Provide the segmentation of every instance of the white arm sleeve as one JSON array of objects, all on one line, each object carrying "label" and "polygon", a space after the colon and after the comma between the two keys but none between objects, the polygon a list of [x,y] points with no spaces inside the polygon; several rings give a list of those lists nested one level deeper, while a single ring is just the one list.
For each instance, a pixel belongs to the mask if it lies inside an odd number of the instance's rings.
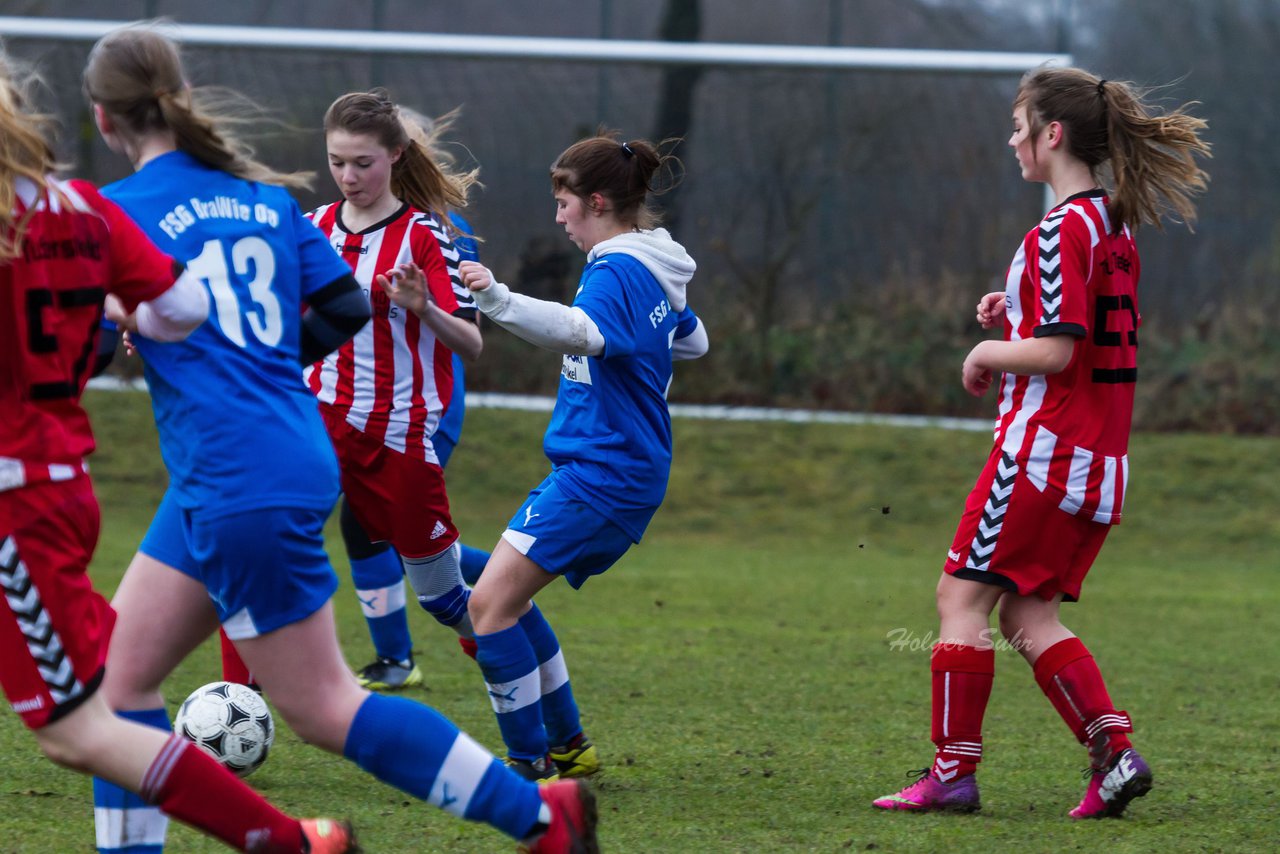
[{"label": "white arm sleeve", "polygon": [[156,298],[140,303],[137,308],[135,316],[139,334],[155,341],[172,342],[183,340],[208,317],[209,301],[204,285],[185,269],[171,287]]},{"label": "white arm sleeve", "polygon": [[570,355],[598,356],[604,352],[605,341],[595,322],[582,309],[553,302],[541,300],[512,292],[503,284],[491,279],[488,289],[473,292],[477,307],[490,319],[529,342],[553,351]]},{"label": "white arm sleeve", "polygon": [[672,348],[672,360],[689,360],[699,358],[707,353],[709,348],[709,340],[707,330],[699,317],[695,329],[688,335],[674,340]]}]

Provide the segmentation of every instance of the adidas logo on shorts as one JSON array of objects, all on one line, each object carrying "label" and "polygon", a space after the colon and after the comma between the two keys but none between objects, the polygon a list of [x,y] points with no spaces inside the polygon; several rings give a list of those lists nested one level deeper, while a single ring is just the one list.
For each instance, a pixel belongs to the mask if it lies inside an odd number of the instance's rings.
[{"label": "adidas logo on shorts", "polygon": [[430,536],[433,540],[447,534],[447,529],[441,521],[437,520]]}]

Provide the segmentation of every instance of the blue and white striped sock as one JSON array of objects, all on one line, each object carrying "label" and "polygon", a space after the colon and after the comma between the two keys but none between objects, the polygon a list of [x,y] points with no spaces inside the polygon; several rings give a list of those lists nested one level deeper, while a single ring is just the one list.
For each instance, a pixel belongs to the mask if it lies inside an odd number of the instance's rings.
[{"label": "blue and white striped sock", "polygon": [[541,681],[537,659],[524,629],[517,624],[499,632],[476,635],[476,659],[481,668],[499,727],[510,756],[531,761],[543,758],[548,752],[547,734],[543,724],[541,701]]},{"label": "blue and white striped sock", "polygon": [[[169,819],[160,809],[145,802],[139,795],[105,780],[95,777],[93,781],[94,815],[97,850],[103,854],[162,854]],[[166,710],[162,707],[152,709],[116,712],[119,717],[165,731],[172,729]]]},{"label": "blue and white striped sock", "polygon": [[554,746],[565,746],[582,731],[578,706],[574,698],[565,661],[556,635],[535,603],[520,619],[519,623],[534,650],[539,669],[542,713],[549,743]]},{"label": "blue and white striped sock", "polygon": [[406,592],[403,568],[399,557],[392,548],[388,548],[379,554],[363,559],[350,559],[352,579],[378,657],[402,662],[410,659],[412,644],[406,609]]},{"label": "blue and white striped sock", "polygon": [[343,755],[379,779],[462,818],[487,823],[517,840],[525,838],[537,824],[543,812],[537,785],[518,776],[435,710],[404,698],[372,694],[363,702],[350,727]]}]

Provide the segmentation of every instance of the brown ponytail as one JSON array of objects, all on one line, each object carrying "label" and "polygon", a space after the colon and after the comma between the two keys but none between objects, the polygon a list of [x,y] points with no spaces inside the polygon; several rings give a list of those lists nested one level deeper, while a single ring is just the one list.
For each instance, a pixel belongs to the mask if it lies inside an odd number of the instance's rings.
[{"label": "brown ponytail", "polygon": [[1064,124],[1071,153],[1089,166],[1097,178],[1104,167],[1109,167],[1112,186],[1109,209],[1113,223],[1135,229],[1142,224],[1161,226],[1165,216],[1192,225],[1197,217],[1192,197],[1206,190],[1209,175],[1196,163],[1196,156],[1209,157],[1211,145],[1199,137],[1207,122],[1186,112],[1195,102],[1168,112],[1157,112],[1145,99],[1145,93],[1131,83],[1101,79],[1081,69],[1041,67],[1023,76],[1014,105],[1026,105],[1032,134],[1052,120]]},{"label": "brown ponytail", "polygon": [[152,26],[132,26],[112,32],[95,43],[83,76],[86,96],[105,111],[125,136],[134,137],[157,132],[171,132],[178,148],[206,164],[246,180],[297,188],[310,186],[311,172],[281,173],[255,160],[253,148],[233,134],[231,127],[249,120],[237,114],[235,102],[250,103],[229,90],[193,89],[187,85],[177,45]]},{"label": "brown ponytail", "polygon": [[[680,161],[674,155],[661,153],[658,146],[644,139],[622,141],[618,132],[602,129],[596,136],[581,140],[564,151],[551,166],[551,177],[554,190],[564,189],[585,200],[597,192],[609,201],[617,218],[624,223],[640,229],[651,229],[660,222],[660,215],[646,205],[650,193],[659,194],[670,189],[675,181],[660,189],[653,184],[660,167],[673,174]],[[662,146],[675,146],[679,139],[663,140]]]}]

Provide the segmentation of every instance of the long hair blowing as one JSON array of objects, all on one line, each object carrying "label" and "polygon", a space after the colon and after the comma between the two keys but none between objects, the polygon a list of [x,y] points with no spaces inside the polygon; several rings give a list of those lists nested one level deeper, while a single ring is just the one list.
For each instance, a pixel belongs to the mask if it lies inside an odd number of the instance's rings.
[{"label": "long hair blowing", "polygon": [[41,195],[47,192],[47,176],[61,168],[48,139],[54,122],[52,118],[31,108],[31,90],[39,81],[35,75],[18,69],[7,56],[0,52],[0,262],[11,260],[20,253],[23,236],[34,207],[27,209],[21,216],[17,216],[18,181],[25,178],[33,183]]},{"label": "long hair blowing", "polygon": [[254,148],[235,134],[234,128],[261,118],[265,111],[246,97],[221,87],[189,87],[177,45],[153,25],[136,25],[117,30],[100,39],[92,48],[83,78],[85,95],[109,115],[120,132],[130,139],[156,132],[172,132],[177,147],[205,164],[243,179],[293,188],[308,187],[313,176],[311,172],[279,172],[256,160]]},{"label": "long hair blowing", "polygon": [[1149,93],[1131,82],[1103,80],[1082,69],[1042,67],[1028,72],[1022,79],[1014,105],[1026,105],[1033,135],[1049,122],[1058,121],[1066,127],[1070,152],[1089,166],[1101,183],[1110,174],[1110,213],[1113,222],[1135,229],[1142,224],[1152,224],[1160,228],[1165,217],[1193,226],[1196,216],[1194,197],[1206,190],[1209,178],[1195,158],[1211,156],[1211,145],[1200,137],[1208,122],[1187,112],[1197,104],[1193,101],[1170,111],[1162,111],[1149,102]]}]

